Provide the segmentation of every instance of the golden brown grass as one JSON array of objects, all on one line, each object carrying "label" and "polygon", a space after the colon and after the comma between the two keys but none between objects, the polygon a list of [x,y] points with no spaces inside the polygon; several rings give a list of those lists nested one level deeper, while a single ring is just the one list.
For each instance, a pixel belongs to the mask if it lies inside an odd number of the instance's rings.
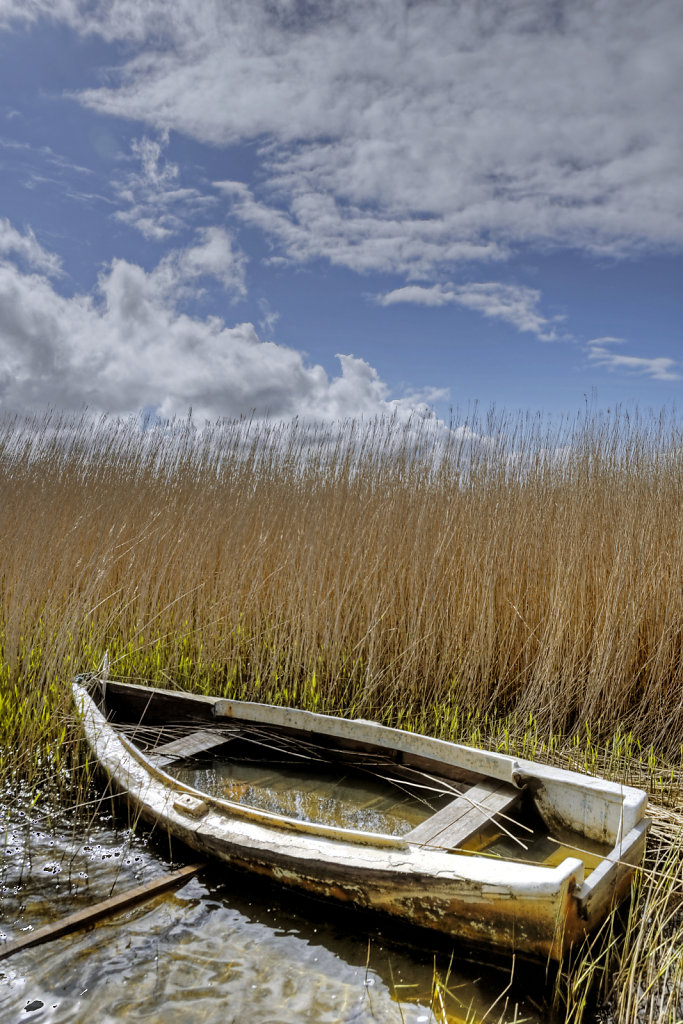
[{"label": "golden brown grass", "polygon": [[83,642],[100,656],[106,644],[123,670],[146,649],[151,670],[157,664],[174,677],[292,701],[315,690],[323,703],[369,711],[433,706],[534,714],[540,730],[570,733],[587,721],[604,735],[636,726],[639,740],[678,756],[683,732],[682,586],[683,544],[683,440],[674,424],[611,418],[543,432],[537,420],[472,425],[492,439],[478,442],[456,437],[436,446],[428,431],[391,424],[351,425],[338,437],[303,427],[233,424],[196,433],[190,425],[146,433],[113,423],[47,421],[27,429],[10,423],[0,439],[3,659],[13,679],[25,676],[39,630],[45,651],[53,645],[82,664]]},{"label": "golden brown grass", "polygon": [[[190,422],[142,431],[135,424],[57,417],[0,423],[0,770],[34,782],[68,767],[68,681],[74,672],[94,668],[108,649],[115,674],[130,674],[238,696],[340,711],[546,758],[643,783],[665,804],[679,801],[683,730],[683,435],[674,417],[588,416],[552,427],[535,418],[491,416],[440,435],[427,423],[351,423],[340,429],[242,422],[197,429]],[[666,980],[674,978],[674,1007],[683,982],[672,966]],[[638,1019],[630,1003],[622,1019]],[[606,964],[604,952],[589,954]]]}]

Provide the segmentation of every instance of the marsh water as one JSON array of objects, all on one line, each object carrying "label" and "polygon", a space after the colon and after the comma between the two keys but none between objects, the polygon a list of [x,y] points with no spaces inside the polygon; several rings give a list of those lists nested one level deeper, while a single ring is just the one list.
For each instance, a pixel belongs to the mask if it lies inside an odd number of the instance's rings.
[{"label": "marsh water", "polygon": [[[519,986],[509,987],[511,966],[491,967],[458,952],[407,943],[389,926],[265,884],[259,879],[209,867],[182,886],[81,931],[17,953],[0,963],[0,1021],[108,1022],[135,1020],[173,1024],[184,1022],[271,1024],[365,1024],[371,1022],[426,1024],[430,1021],[539,1021],[546,1018],[531,998],[520,998]],[[6,827],[2,859],[0,938],[3,942],[169,871],[173,853],[164,842],[126,828],[119,808],[97,801],[84,813],[8,796],[3,809]]]},{"label": "marsh water", "polygon": [[353,829],[397,835],[405,834],[453,798],[453,794],[423,796],[399,787],[370,772],[363,774],[320,762],[308,762],[305,769],[288,764],[229,758],[206,758],[199,757],[170,764],[165,770],[182,781],[204,792],[292,818]]}]

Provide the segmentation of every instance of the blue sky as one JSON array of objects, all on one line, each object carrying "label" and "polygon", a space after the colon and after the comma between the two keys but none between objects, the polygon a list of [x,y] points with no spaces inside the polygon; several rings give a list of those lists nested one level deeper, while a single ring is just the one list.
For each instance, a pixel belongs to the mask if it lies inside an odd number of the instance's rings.
[{"label": "blue sky", "polygon": [[679,402],[683,387],[682,301],[683,259],[683,9],[678,0],[375,0],[107,0],[0,0],[0,410],[93,409],[122,415],[155,408],[161,415],[230,416],[246,414],[332,418],[390,412],[442,417],[470,403],[572,414],[589,399],[605,409],[619,403],[658,408]]}]

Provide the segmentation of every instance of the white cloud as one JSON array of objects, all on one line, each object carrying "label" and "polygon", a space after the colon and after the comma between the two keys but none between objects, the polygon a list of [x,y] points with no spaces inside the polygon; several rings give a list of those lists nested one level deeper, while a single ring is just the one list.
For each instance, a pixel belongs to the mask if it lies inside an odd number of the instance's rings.
[{"label": "white cloud", "polygon": [[[70,160],[46,145],[35,146],[26,142],[20,142],[0,136],[0,150],[11,151],[15,161],[18,153],[24,154],[37,155],[48,164],[72,172],[89,176],[93,174],[92,170]],[[18,111],[10,111],[6,116],[9,120],[22,116]]]},{"label": "white cloud", "polygon": [[163,146],[168,143],[168,133],[159,140],[153,140],[147,137],[134,140],[131,145],[132,152],[139,157],[142,165],[141,172],[142,180],[150,186],[159,189],[174,187],[178,178],[178,165],[171,163],[161,163]]},{"label": "white cloud", "polygon": [[[437,307],[453,302],[546,340],[555,339],[558,317],[544,315],[537,290],[488,280],[463,285],[430,283],[454,275],[453,265],[502,261],[518,246],[569,247],[619,256],[645,249],[672,250],[683,246],[683,208],[680,202],[683,126],[675,103],[683,85],[679,0],[578,0],[549,4],[547,0],[465,1],[330,0],[326,5],[288,0],[176,0],[0,0],[0,27],[43,18],[65,23],[78,33],[124,42],[121,69],[107,68],[106,85],[83,92],[78,99],[93,110],[142,123],[150,129],[132,144],[132,158],[114,183],[119,220],[162,243],[203,222],[212,202],[224,204],[234,219],[268,236],[274,261],[306,262],[322,258],[359,272],[381,271],[402,275],[406,285],[376,298],[383,305],[408,302]],[[179,329],[178,299],[196,294],[204,278],[213,277],[236,298],[245,295],[245,260],[229,232],[206,226],[185,249],[176,247],[149,272],[119,260],[102,276],[100,293],[64,300],[39,276],[49,324],[83,309],[108,331],[139,285],[141,319]],[[171,130],[218,147],[252,141],[257,168],[250,183],[217,180],[212,196],[185,186],[181,168],[165,157]],[[666,380],[679,378],[679,364],[665,357],[646,359],[614,352],[603,338],[588,344],[593,364]],[[0,255],[17,257],[39,274],[59,274],[59,259],[42,248],[33,235],[0,221]],[[22,335],[32,319],[11,305],[0,313]],[[236,331],[215,320],[184,318],[194,331]],[[356,374],[358,395],[377,387],[354,362],[345,376]],[[18,302],[21,274],[9,264],[2,268]],[[111,310],[103,301],[125,278],[128,284]],[[236,173],[227,160],[223,174]]]},{"label": "white cloud", "polygon": [[163,15],[169,13],[162,3],[147,3],[143,0],[83,0],[0,0],[0,27],[12,27],[23,22],[34,22],[42,18],[65,22],[85,34],[99,34],[109,41],[124,39],[142,41],[150,35],[158,41],[172,34],[171,20]]},{"label": "white cloud", "polygon": [[651,358],[631,356],[612,351],[609,346],[616,344],[620,345],[625,343],[624,339],[613,337],[600,337],[587,342],[588,358],[597,365],[603,366],[612,371],[625,371],[633,374],[646,376],[659,380],[670,381],[683,379],[683,364],[668,357],[655,357]]},{"label": "white cloud", "polygon": [[52,276],[60,275],[61,271],[61,261],[57,255],[47,251],[41,246],[30,227],[24,235],[13,227],[8,219],[0,217],[0,258],[11,255],[20,257],[29,267]]},{"label": "white cloud", "polygon": [[555,340],[557,336],[551,322],[563,319],[557,316],[551,319],[542,315],[538,309],[541,296],[540,291],[524,286],[503,284],[496,282],[480,282],[457,286],[437,284],[431,287],[409,285],[375,297],[378,304],[385,306],[401,303],[417,304],[435,307],[450,304],[458,304],[478,312],[487,317],[500,319],[511,324],[519,331],[534,333],[541,341]]},{"label": "white cloud", "polygon": [[230,235],[220,227],[199,228],[196,233],[199,240],[198,244],[183,249],[173,250],[162,260],[150,277],[163,283],[164,294],[171,296],[174,292],[176,299],[184,295],[188,289],[191,295],[197,295],[196,280],[205,277],[213,277],[237,298],[246,297],[245,269],[246,259],[242,252],[234,249]]},{"label": "white cloud", "polygon": [[423,305],[435,307],[446,305],[455,301],[456,295],[452,288],[447,288],[440,284],[429,287],[411,285],[405,286],[376,297],[376,301],[383,306],[405,303]]},{"label": "white cloud", "polygon": [[23,272],[9,261],[0,262],[0,409],[24,412],[50,405],[66,410],[79,410],[85,403],[92,409],[126,415],[151,406],[163,416],[185,415],[191,405],[197,419],[249,414],[307,418],[328,420],[382,414],[435,419],[428,402],[444,393],[430,392],[393,397],[375,369],[363,360],[348,354],[340,355],[341,373],[331,379],[321,365],[308,365],[300,351],[260,339],[251,323],[228,327],[219,317],[195,318],[180,311],[176,303],[195,281],[208,273],[226,279],[230,287],[240,280],[226,234],[212,228],[203,234],[198,245],[168,254],[151,272],[120,258],[102,272],[94,293],[64,298],[45,275]]},{"label": "white cloud", "polygon": [[258,322],[258,326],[260,331],[267,339],[271,339],[276,325],[280,318],[280,314],[276,311],[271,309],[270,305],[267,299],[261,298],[258,303],[261,316]]},{"label": "white cloud", "polygon": [[540,340],[549,341],[555,340],[557,336],[549,319],[538,312],[538,306],[541,296],[540,291],[525,286],[509,285],[493,282],[486,282],[458,286],[454,291],[454,301],[487,317],[500,319],[511,324],[521,332],[534,333]]},{"label": "white cloud", "polygon": [[163,241],[178,233],[196,220],[198,214],[216,205],[217,197],[205,195],[195,188],[181,187],[179,168],[177,164],[165,160],[163,154],[168,141],[168,133],[162,133],[158,139],[152,139],[146,136],[132,141],[131,148],[133,158],[140,163],[139,169],[130,171],[121,178],[115,178],[112,183],[117,202],[123,206],[115,214],[116,219],[136,229],[148,240]]},{"label": "white cloud", "polygon": [[[259,139],[262,171],[257,195],[233,196],[235,214],[268,232],[282,257],[299,261],[322,257],[357,270],[396,270],[417,280],[452,262],[503,258],[511,246],[538,243],[619,255],[647,247],[681,247],[683,238],[679,169],[683,160],[683,126],[675,103],[683,88],[679,0],[610,0],[549,4],[544,0],[511,0],[506,4],[442,0],[404,4],[389,0],[332,0],[327,4],[299,4],[289,0],[179,1],[170,7],[165,0],[32,0],[28,10],[64,19],[76,30],[144,47],[124,66],[119,83],[83,92],[82,102],[101,112],[144,122],[159,132],[174,130],[216,146]],[[5,18],[20,5],[4,1]]]},{"label": "white cloud", "polygon": [[261,230],[280,246],[272,261],[305,262],[320,258],[362,273],[379,270],[419,277],[427,277],[439,262],[498,261],[507,255],[507,248],[490,240],[473,240],[454,237],[451,223],[445,219],[410,219],[402,215],[352,206],[340,206],[335,197],[311,189],[304,195],[293,195],[288,210],[256,199],[246,184],[232,181],[216,181],[213,185],[229,199],[231,214],[249,226]]}]

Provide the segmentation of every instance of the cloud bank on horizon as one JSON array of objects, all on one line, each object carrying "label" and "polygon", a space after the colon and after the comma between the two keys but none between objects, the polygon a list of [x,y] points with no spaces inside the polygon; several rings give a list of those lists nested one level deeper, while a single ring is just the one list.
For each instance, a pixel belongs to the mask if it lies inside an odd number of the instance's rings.
[{"label": "cloud bank on horizon", "polygon": [[[683,121],[675,110],[683,79],[680,57],[683,17],[677,0],[578,0],[549,4],[544,0],[453,4],[448,0],[328,0],[176,0],[0,0],[0,37],[31,40],[33,34],[67,31],[85,47],[96,39],[105,51],[76,84],[59,90],[84,117],[97,118],[115,153],[107,178],[44,145],[42,175],[32,172],[31,188],[45,188],[46,167],[113,235],[94,284],[81,285],[53,233],[53,245],[32,220],[17,220],[0,205],[0,407],[25,409],[50,404],[125,412],[152,406],[164,415],[193,410],[208,417],[246,413],[332,417],[395,411],[428,415],[430,404],[446,398],[448,387],[392,389],[361,353],[341,355],[338,377],[305,354],[306,345],[273,340],[276,312],[229,324],[230,311],[248,302],[259,272],[287,272],[293,288],[303,272],[357,276],[359,304],[399,316],[401,309],[479,318],[492,327],[564,347],[586,372],[669,383],[682,379],[683,361],[669,352],[634,350],[599,327],[584,342],[572,326],[572,314],[546,304],[542,278],[529,284],[525,264],[559,252],[615,263],[679,257],[683,249]],[[32,144],[10,136],[10,127],[26,118],[12,97],[0,126],[0,159],[23,158]],[[216,159],[197,167],[201,147],[226,155],[224,173],[216,173]],[[199,146],[180,161],[173,139]],[[116,231],[127,231],[127,256],[115,248]],[[116,131],[136,132],[125,149]]]},{"label": "cloud bank on horizon", "polygon": [[[0,394],[11,409],[29,409],[48,404],[71,411],[87,407],[117,414],[136,412],[150,405],[150,392],[156,394],[155,410],[160,417],[184,416],[190,406],[196,419],[236,416],[256,410],[260,415],[328,420],[374,415],[429,416],[436,389],[392,400],[376,371],[364,359],[340,353],[341,374],[331,379],[320,365],[306,365],[301,353],[288,347],[260,340],[252,323],[227,327],[221,319],[192,317],[177,310],[178,297],[192,288],[197,278],[212,276],[238,291],[243,288],[242,266],[235,261],[227,234],[208,229],[201,244],[169,253],[151,272],[119,258],[100,274],[94,294],[62,298],[44,275],[22,271],[0,261]],[[23,237],[0,224],[0,251],[11,242],[38,269],[55,266],[32,236]]]}]

